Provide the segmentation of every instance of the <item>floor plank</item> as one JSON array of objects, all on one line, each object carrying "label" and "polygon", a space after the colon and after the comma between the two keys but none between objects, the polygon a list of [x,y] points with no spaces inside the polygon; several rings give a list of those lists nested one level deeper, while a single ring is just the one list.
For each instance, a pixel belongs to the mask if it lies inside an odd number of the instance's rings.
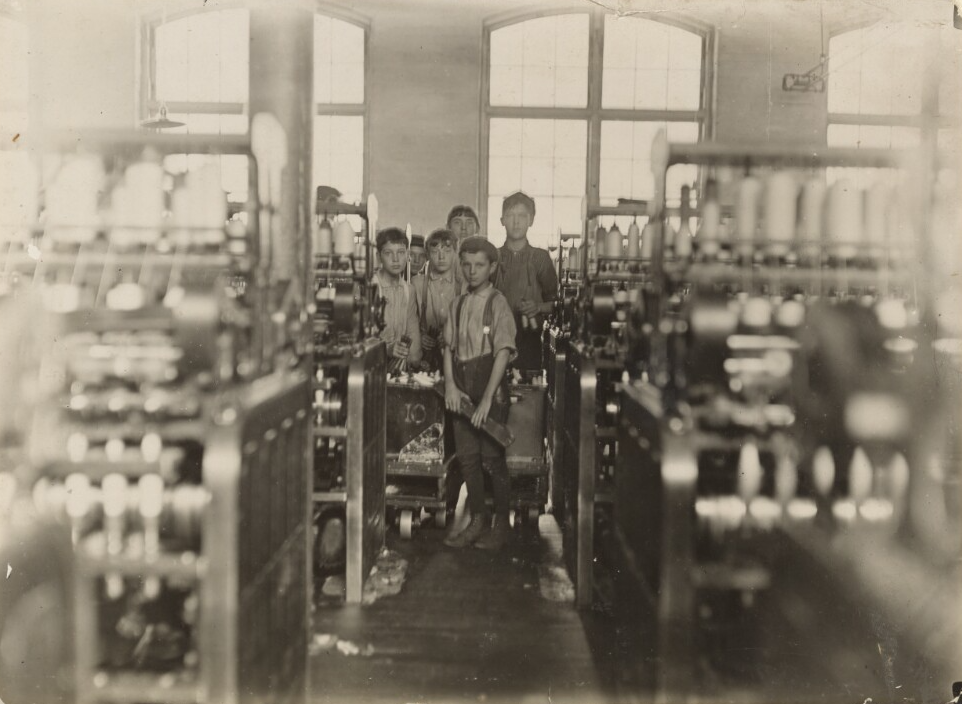
[{"label": "floor plank", "polygon": [[605,653],[592,653],[583,618],[570,602],[550,601],[542,596],[538,581],[545,571],[538,568],[551,557],[534,529],[518,533],[502,553],[491,554],[475,549],[455,550],[442,545],[443,531],[427,527],[415,531],[412,541],[402,541],[392,533],[388,545],[409,560],[407,579],[400,594],[360,607],[319,603],[315,616],[315,633],[328,633],[374,651],[368,656],[346,656],[336,650],[323,651],[312,659],[313,702],[613,702],[612,691],[595,659]]}]

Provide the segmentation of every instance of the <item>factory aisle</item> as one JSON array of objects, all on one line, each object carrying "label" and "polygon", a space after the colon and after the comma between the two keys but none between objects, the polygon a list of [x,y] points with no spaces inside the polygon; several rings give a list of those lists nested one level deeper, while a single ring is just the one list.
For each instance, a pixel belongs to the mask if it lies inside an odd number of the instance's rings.
[{"label": "factory aisle", "polygon": [[544,538],[532,528],[515,533],[515,540],[502,553],[493,555],[476,549],[454,550],[442,545],[443,531],[428,527],[416,530],[412,541],[401,541],[395,531],[389,533],[388,546],[410,561],[402,592],[364,607],[319,604],[315,614],[315,633],[330,635],[359,647],[360,653],[349,656],[334,646],[312,656],[312,701],[337,703],[522,702],[605,702],[613,700],[606,676],[605,653],[592,652],[588,637],[604,614],[579,614],[570,601],[570,584],[558,579],[557,557],[550,544],[557,546],[556,523],[542,516]]}]

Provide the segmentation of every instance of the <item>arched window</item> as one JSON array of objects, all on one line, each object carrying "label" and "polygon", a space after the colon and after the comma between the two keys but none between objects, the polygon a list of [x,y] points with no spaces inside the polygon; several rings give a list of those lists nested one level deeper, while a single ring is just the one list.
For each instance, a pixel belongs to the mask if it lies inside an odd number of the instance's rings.
[{"label": "arched window", "polygon": [[[165,106],[171,119],[187,123],[170,131],[213,134],[247,133],[249,126],[249,9],[238,8],[202,11],[171,18],[154,18],[145,28],[148,46],[145,115],[154,115]],[[354,21],[332,17],[319,11],[314,18],[314,99],[317,107],[314,120],[313,185],[336,186],[348,201],[361,200],[365,191],[365,147],[366,119],[365,78],[366,28]],[[246,200],[247,176],[243,157],[225,156],[221,159],[223,186],[232,199]],[[200,157],[170,157],[167,166],[176,173],[188,170],[206,158]]]},{"label": "arched window", "polygon": [[[488,56],[483,121],[485,132],[482,172],[483,206],[488,238],[499,244],[505,237],[500,221],[502,197],[520,188],[536,199],[537,213],[528,238],[541,247],[553,242],[559,231],[581,232],[580,203],[586,192],[594,203],[613,204],[620,198],[649,198],[655,192],[650,167],[650,146],[656,130],[665,126],[672,141],[696,141],[704,135],[709,119],[710,33],[696,28],[590,10],[492,24],[485,29]],[[671,170],[674,180],[693,180],[695,175],[680,168]]]},{"label": "arched window", "polygon": [[[940,146],[947,147],[955,140],[961,99],[959,87],[959,32],[949,24],[939,27],[929,23],[881,22],[835,35],[829,40],[828,111],[827,142],[829,146],[899,148],[919,145],[924,129],[937,129]],[[931,80],[933,75],[938,75],[938,82]]]}]

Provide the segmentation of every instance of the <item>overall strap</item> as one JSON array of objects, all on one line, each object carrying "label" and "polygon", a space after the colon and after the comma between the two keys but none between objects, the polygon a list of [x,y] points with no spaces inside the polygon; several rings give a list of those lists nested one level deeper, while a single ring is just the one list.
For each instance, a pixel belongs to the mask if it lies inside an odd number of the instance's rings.
[{"label": "overall strap", "polygon": [[494,353],[493,344],[491,337],[491,327],[493,323],[493,302],[496,296],[502,295],[499,290],[494,289],[487,299],[483,313],[482,320],[482,330],[483,338],[481,348],[481,353],[484,354],[484,344],[486,341],[492,354]]},{"label": "overall strap", "polygon": [[468,294],[464,293],[459,296],[456,311],[453,328],[454,328],[453,343],[453,356],[456,360],[458,356],[457,351],[459,339],[459,333],[463,306]]},{"label": "overall strap", "polygon": [[[427,329],[426,316],[428,288],[428,276],[427,272],[423,274],[424,280],[422,288],[422,293],[420,311],[420,324],[422,329]],[[426,269],[430,267],[429,263]]]}]

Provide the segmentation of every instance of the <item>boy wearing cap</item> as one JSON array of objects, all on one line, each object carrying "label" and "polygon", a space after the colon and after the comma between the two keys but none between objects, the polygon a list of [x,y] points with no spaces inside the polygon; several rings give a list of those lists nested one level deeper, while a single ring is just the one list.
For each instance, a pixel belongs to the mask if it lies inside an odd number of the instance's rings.
[{"label": "boy wearing cap", "polygon": [[412,278],[412,284],[417,302],[423,359],[432,370],[441,368],[443,362],[441,348],[444,328],[451,302],[465,289],[460,277],[456,277],[455,263],[456,253],[456,241],[452,231],[441,228],[431,233],[427,240],[427,248],[428,262],[423,272]]},{"label": "boy wearing cap", "polygon": [[[494,288],[490,280],[498,265],[498,250],[484,238],[475,236],[462,241],[459,255],[462,272],[468,288],[451,304],[444,330],[443,360],[445,383],[445,402],[447,409],[457,414],[465,397],[477,406],[470,420],[456,414],[452,422],[456,454],[462,470],[468,493],[467,499],[472,518],[463,530],[449,535],[444,541],[446,545],[459,548],[474,545],[482,549],[499,550],[510,535],[509,521],[510,483],[504,449],[479,429],[488,417],[502,423],[506,422],[510,403],[505,374],[508,362],[515,353],[515,327],[513,314],[504,296]],[[483,471],[491,474],[495,513],[494,524],[490,527],[486,516]]]},{"label": "boy wearing cap", "polygon": [[447,227],[454,235],[457,244],[467,237],[478,235],[480,230],[480,225],[478,217],[473,209],[466,205],[456,205],[449,213],[447,219]]},{"label": "boy wearing cap", "polygon": [[381,267],[373,274],[372,281],[386,301],[384,313],[384,326],[380,335],[387,345],[389,355],[395,358],[405,360],[410,364],[417,364],[421,358],[421,342],[416,300],[411,284],[402,278],[407,262],[408,241],[404,232],[397,228],[388,228],[379,232],[376,239],[376,245]]},{"label": "boy wearing cap", "polygon": [[505,296],[515,314],[515,320],[518,330],[518,357],[514,365],[522,372],[540,370],[542,366],[541,353],[541,329],[544,315],[551,312],[557,295],[558,281],[556,272],[547,250],[530,246],[526,235],[535,217],[535,204],[533,199],[520,191],[506,197],[503,202],[501,222],[506,231],[506,240],[500,251],[500,259],[495,281],[495,285]]},{"label": "boy wearing cap", "polygon": [[424,267],[427,256],[425,249],[425,238],[421,235],[412,234],[409,250],[410,268],[410,273],[412,278],[421,273]]}]

